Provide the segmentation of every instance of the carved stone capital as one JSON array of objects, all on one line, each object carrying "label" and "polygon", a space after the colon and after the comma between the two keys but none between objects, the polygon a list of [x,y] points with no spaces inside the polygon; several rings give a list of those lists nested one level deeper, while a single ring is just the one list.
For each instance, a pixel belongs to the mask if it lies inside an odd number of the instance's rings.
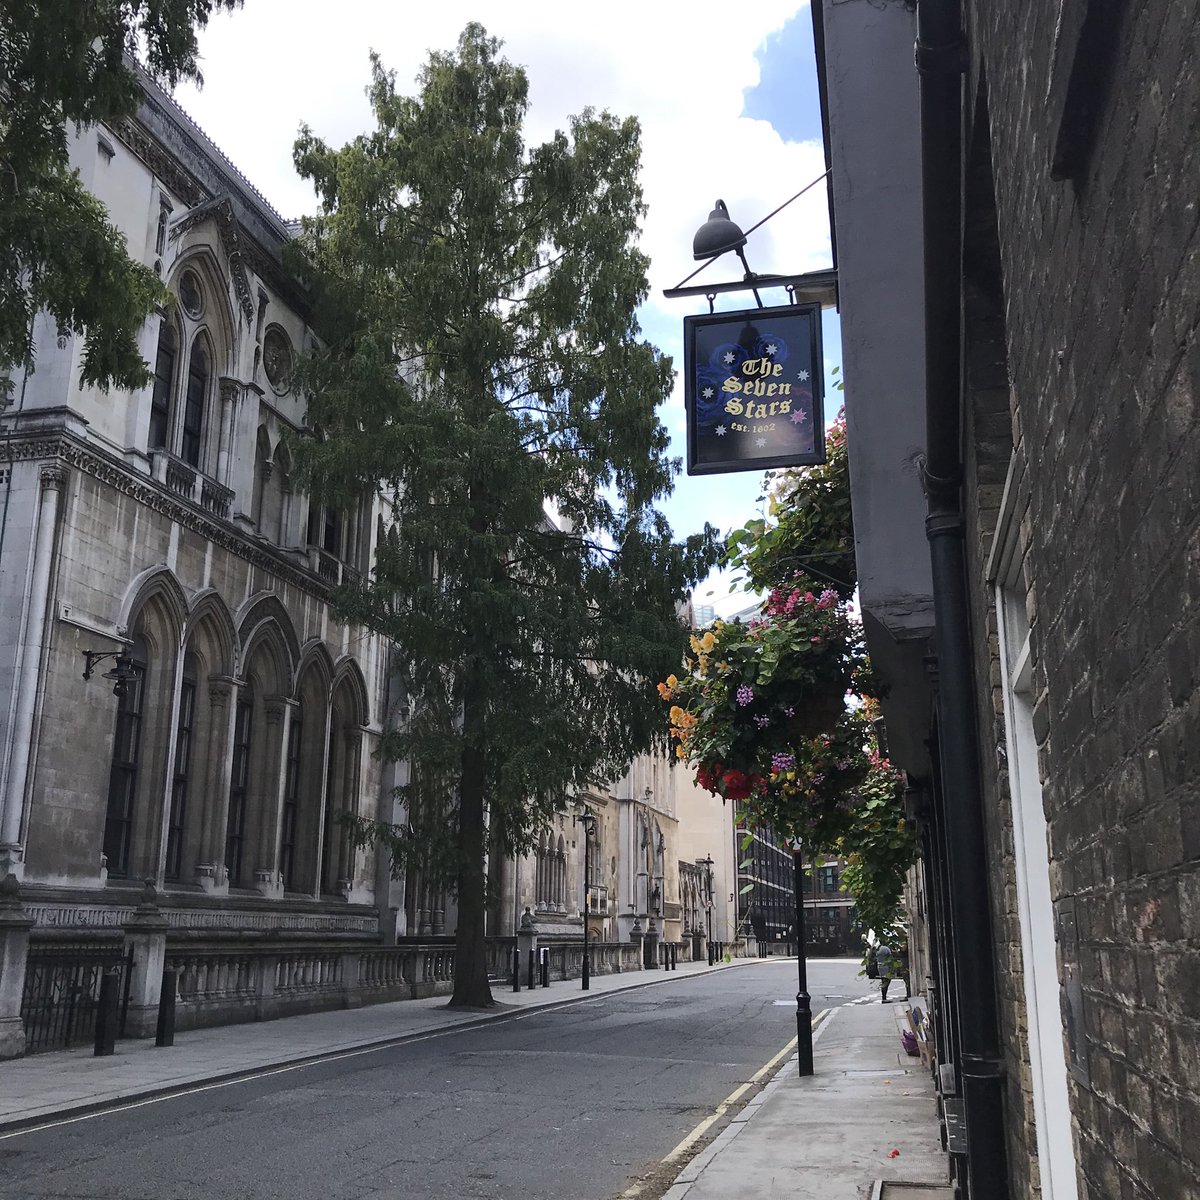
[{"label": "carved stone capital", "polygon": [[238,681],[228,676],[210,676],[208,682],[208,693],[210,705],[215,708],[225,708],[229,703],[237,686]]},{"label": "carved stone capital", "polygon": [[232,404],[237,399],[242,386],[236,379],[222,376],[219,381],[219,392],[222,403]]},{"label": "carved stone capital", "polygon": [[68,469],[62,463],[47,463],[40,468],[39,479],[42,490],[59,490],[65,486],[68,478]]}]

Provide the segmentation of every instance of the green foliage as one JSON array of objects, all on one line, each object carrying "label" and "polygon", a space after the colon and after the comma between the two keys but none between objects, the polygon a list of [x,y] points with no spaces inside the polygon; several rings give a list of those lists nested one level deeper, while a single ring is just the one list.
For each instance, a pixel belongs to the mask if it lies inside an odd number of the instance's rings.
[{"label": "green foliage", "polygon": [[882,938],[894,937],[901,923],[901,901],[905,874],[917,859],[918,847],[915,835],[904,816],[904,776],[884,760],[877,760],[866,780],[858,790],[855,821],[835,849],[849,861],[843,875],[843,887],[854,895],[858,920]]},{"label": "green foliage", "polygon": [[833,588],[844,601],[852,596],[857,584],[850,491],[849,461],[844,414],[840,414],[827,432],[827,462],[821,465],[778,472],[768,476],[769,514],[773,521],[761,518],[750,521],[727,538],[725,565],[746,571],[746,590],[766,591],[794,586],[797,574],[804,575],[815,590]]},{"label": "green foliage", "polygon": [[395,646],[412,717],[383,740],[386,757],[410,761],[409,827],[363,830],[456,888],[460,900],[456,1003],[486,1003],[486,977],[463,985],[463,972],[482,970],[483,854],[524,851],[578,790],[620,775],[632,757],[663,736],[651,683],[680,661],[686,638],[676,607],[719,554],[713,529],[677,545],[653,502],[668,491],[677,468],[655,410],[672,389],[671,361],[641,338],[634,311],[645,297],[647,260],[636,247],[642,206],[637,121],[585,111],[547,143],[527,149],[521,134],[527,103],[526,73],[499,56],[499,43],[472,23],[452,53],[431,54],[415,98],[397,95],[394,77],[374,58],[370,94],[377,127],[337,151],[303,129],[294,149],[297,168],[317,187],[322,209],[296,242],[297,265],[312,285],[323,344],[297,370],[317,437],[296,444],[296,460],[307,484],[330,503],[354,504],[363,493],[382,492],[391,515],[369,582],[340,596],[341,615],[384,634]]},{"label": "green foliage", "polygon": [[137,48],[153,74],[172,84],[185,77],[198,79],[195,32],[215,10],[235,7],[239,0],[7,0],[0,8],[0,247],[0,370],[20,364],[32,365],[32,316],[45,308],[63,331],[85,334],[81,376],[84,383],[132,388],[144,385],[152,376],[137,350],[136,339],[144,320],[166,296],[154,273],[128,257],[123,236],[109,224],[104,207],[84,189],[68,162],[68,128],[98,122],[114,123],[133,112],[138,98],[137,79],[125,56]]}]

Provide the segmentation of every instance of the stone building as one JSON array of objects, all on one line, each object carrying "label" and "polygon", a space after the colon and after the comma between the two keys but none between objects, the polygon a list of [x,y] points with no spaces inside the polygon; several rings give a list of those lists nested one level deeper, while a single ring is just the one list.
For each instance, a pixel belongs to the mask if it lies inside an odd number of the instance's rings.
[{"label": "stone building", "polygon": [[166,919],[178,938],[248,938],[267,930],[310,939],[377,935],[376,863],[349,843],[336,819],[341,812],[375,815],[381,786],[376,758],[385,657],[380,640],[332,619],[331,588],[369,564],[374,526],[369,497],[353,511],[322,510],[293,488],[284,433],[304,430],[304,405],[290,382],[290,364],[310,339],[303,295],[280,265],[289,229],[199,129],[148,79],[138,115],[119,128],[83,129],[72,140],[70,160],[126,238],[132,255],[156,269],[173,302],[146,322],[139,346],[155,377],[141,393],[107,393],[79,384],[81,340],[36,320],[36,370],[13,379],[12,402],[3,417],[5,454],[0,555],[0,876],[13,873],[39,936],[85,932],[100,946],[128,922],[147,880],[170,901]]},{"label": "stone building", "polygon": [[1200,9],[1156,0],[1130,5],[959,0],[824,0],[813,7],[835,230],[861,604],[874,667],[892,690],[883,705],[891,757],[908,771],[910,812],[921,830],[925,871],[909,908],[925,917],[921,954],[937,1035],[942,1109],[956,1179],[969,1197],[1133,1200],[1200,1195],[1196,909],[1200,889],[1196,753],[1200,706],[1197,676],[1200,396],[1200,257],[1196,197],[1200,76]]},{"label": "stone building", "polygon": [[[383,655],[376,639],[332,621],[330,587],[369,562],[373,529],[369,500],[353,512],[320,511],[292,489],[283,432],[303,430],[303,403],[290,386],[290,362],[311,336],[298,290],[279,265],[287,226],[163,92],[147,80],[140,114],[122,128],[83,130],[72,144],[72,164],[107,207],[135,257],[153,266],[172,292],[172,304],[145,324],[140,349],[156,373],[153,384],[132,396],[79,385],[80,341],[38,318],[36,370],[16,380],[4,424],[9,463],[4,489],[0,677],[11,682],[0,712],[4,772],[0,870],[15,872],[49,924],[76,917],[59,906],[54,889],[93,890],[96,921],[147,878],[207,906],[210,901],[296,906],[313,917],[332,899],[373,929],[374,867],[337,835],[334,818],[341,811],[374,811],[379,783],[371,752],[377,730]],[[113,659],[82,680],[87,654],[120,653],[132,668],[116,689],[102,677]]]}]

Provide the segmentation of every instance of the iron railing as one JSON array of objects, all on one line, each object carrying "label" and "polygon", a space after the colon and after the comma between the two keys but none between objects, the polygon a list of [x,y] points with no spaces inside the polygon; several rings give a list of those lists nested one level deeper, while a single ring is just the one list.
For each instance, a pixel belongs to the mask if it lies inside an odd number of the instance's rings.
[{"label": "iron railing", "polygon": [[119,1035],[124,1036],[132,969],[132,951],[126,952],[120,942],[56,942],[30,945],[28,954],[21,1006],[26,1054],[67,1048],[88,1042],[94,1037],[101,979],[106,972],[114,970],[121,975]]}]

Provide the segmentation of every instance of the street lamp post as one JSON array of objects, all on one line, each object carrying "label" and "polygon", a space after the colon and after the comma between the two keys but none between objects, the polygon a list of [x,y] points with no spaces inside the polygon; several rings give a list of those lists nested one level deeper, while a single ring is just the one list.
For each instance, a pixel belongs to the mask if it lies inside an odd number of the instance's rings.
[{"label": "street lamp post", "polygon": [[706,913],[708,964],[711,968],[715,963],[715,957],[712,927],[713,887],[712,867],[713,869],[714,861],[709,854],[704,861],[706,872]]},{"label": "street lamp post", "polygon": [[798,966],[797,1021],[798,1062],[800,1076],[811,1076],[814,1072],[813,1059],[811,999],[807,985],[804,915],[802,845],[799,839],[790,839],[794,863],[795,919]]},{"label": "street lamp post", "polygon": [[590,971],[588,905],[590,886],[590,841],[596,829],[597,817],[586,806],[581,813],[576,815],[575,821],[583,826],[584,836],[584,877],[583,900],[583,949],[582,972],[582,990],[590,990]]}]

